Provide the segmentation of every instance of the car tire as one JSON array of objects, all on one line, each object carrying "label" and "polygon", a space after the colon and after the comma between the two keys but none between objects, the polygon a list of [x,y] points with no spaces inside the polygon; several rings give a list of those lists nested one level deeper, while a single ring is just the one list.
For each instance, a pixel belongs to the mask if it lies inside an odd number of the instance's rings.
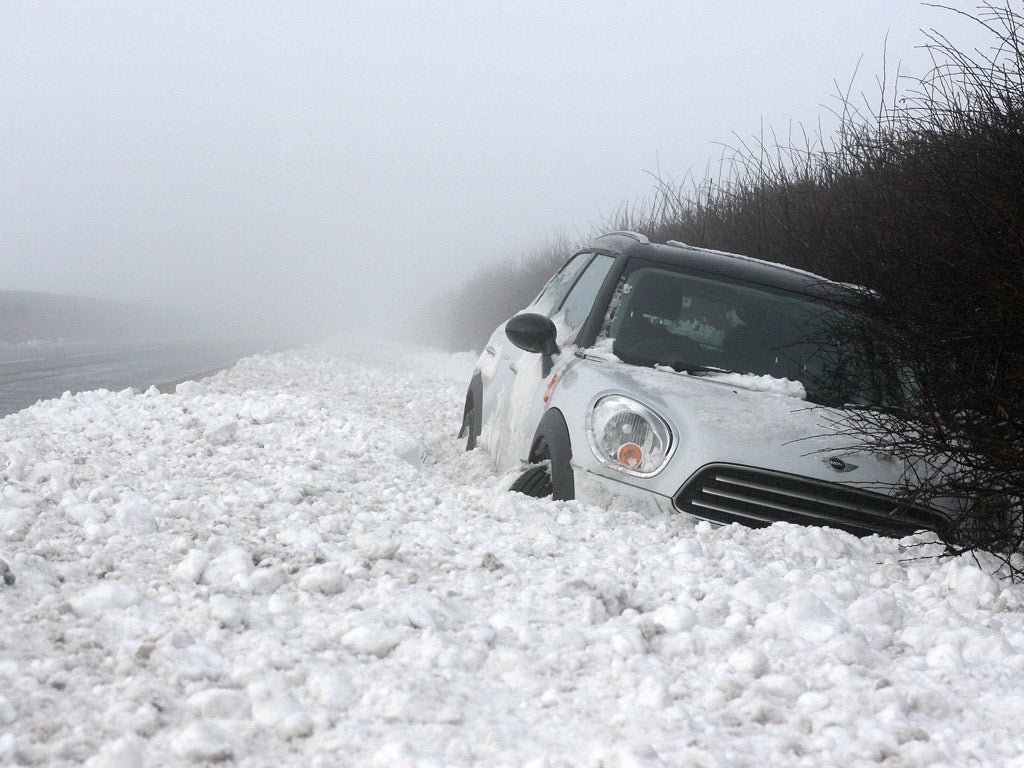
[{"label": "car tire", "polygon": [[530,468],[517,478],[509,490],[536,498],[546,498],[551,496],[553,492],[553,487],[549,463],[545,463]]}]

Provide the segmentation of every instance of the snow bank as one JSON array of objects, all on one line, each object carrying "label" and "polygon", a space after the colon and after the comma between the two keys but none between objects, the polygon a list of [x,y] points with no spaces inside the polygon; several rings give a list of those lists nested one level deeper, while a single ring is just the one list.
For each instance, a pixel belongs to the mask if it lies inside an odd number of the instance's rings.
[{"label": "snow bank", "polygon": [[688,525],[683,519],[610,512],[573,502],[541,502],[502,491],[483,452],[464,454],[455,438],[472,359],[407,348],[382,353],[340,345],[248,359],[207,381],[184,383],[175,394],[92,392],[50,401],[0,420],[0,557],[12,577],[0,585],[0,764],[114,766],[199,764],[441,766],[1023,765],[1024,610],[1021,588],[997,579],[990,561],[933,558],[939,548],[922,537],[896,541],[780,525],[761,531]]}]

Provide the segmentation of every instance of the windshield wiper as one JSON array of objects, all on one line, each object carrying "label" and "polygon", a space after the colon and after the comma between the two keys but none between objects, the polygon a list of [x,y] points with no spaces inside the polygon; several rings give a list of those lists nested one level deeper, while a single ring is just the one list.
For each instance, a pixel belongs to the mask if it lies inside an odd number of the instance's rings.
[{"label": "windshield wiper", "polygon": [[694,364],[686,363],[673,363],[669,365],[677,372],[685,373],[689,375],[715,374],[722,373],[727,374],[734,373],[738,374],[742,372],[715,366]]},{"label": "windshield wiper", "polygon": [[890,415],[902,416],[906,416],[906,410],[898,406],[881,404],[865,403],[845,403],[840,407],[845,410],[864,411],[874,411]]}]

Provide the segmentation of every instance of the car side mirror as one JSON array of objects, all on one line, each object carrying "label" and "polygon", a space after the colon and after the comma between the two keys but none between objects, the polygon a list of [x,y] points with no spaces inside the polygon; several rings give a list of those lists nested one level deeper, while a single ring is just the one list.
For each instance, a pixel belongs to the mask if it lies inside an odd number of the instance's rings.
[{"label": "car side mirror", "polygon": [[556,328],[553,322],[546,316],[534,313],[523,313],[515,316],[508,320],[505,327],[506,336],[517,347],[527,352],[543,354],[543,366],[542,375],[546,377],[550,371],[554,355],[560,353],[556,341]]}]

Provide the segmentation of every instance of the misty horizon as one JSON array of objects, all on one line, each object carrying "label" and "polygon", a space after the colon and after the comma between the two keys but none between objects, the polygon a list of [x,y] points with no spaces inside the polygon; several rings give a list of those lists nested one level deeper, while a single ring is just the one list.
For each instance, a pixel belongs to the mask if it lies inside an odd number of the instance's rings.
[{"label": "misty horizon", "polygon": [[907,0],[867,2],[848,7],[791,2],[760,6],[731,0],[718,3],[597,3],[584,14],[574,5],[527,3],[492,8],[463,3],[414,8],[401,3],[211,5],[191,2],[160,6],[115,2],[41,5],[22,1],[0,4],[0,287],[179,308],[198,326],[234,334],[320,336],[339,331],[394,333],[422,323],[431,297],[467,279],[478,269],[559,236],[585,237],[623,205],[650,194],[660,179],[703,178],[728,145],[767,132],[830,131],[836,122],[827,107],[842,88],[871,92],[888,69],[921,76],[929,65],[922,29],[938,29],[969,49],[982,30],[959,14]]}]

